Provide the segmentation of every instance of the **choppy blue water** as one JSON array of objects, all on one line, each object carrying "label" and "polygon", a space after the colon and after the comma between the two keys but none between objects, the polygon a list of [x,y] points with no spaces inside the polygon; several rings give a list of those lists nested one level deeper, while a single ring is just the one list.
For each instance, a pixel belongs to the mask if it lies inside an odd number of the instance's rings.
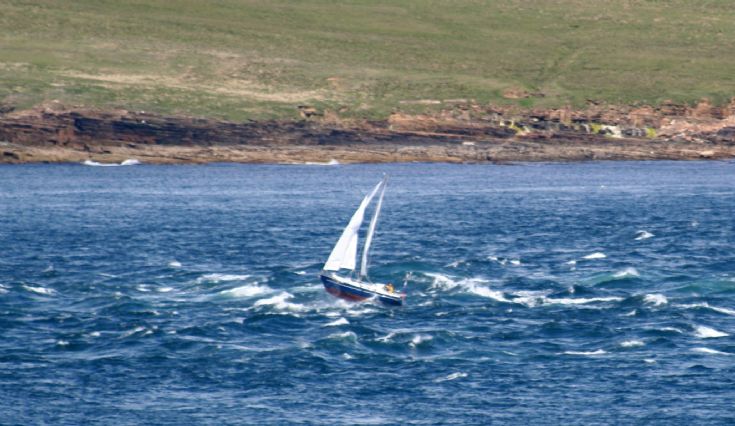
[{"label": "choppy blue water", "polygon": [[[453,424],[726,423],[735,421],[735,162],[622,162],[614,163],[507,165],[456,165],[262,166],[248,165],[89,167],[78,165],[0,166],[0,424]],[[407,305],[403,309],[343,302],[323,292],[317,274],[361,198],[385,172],[391,176],[372,259],[372,279],[399,283],[410,271]]]}]

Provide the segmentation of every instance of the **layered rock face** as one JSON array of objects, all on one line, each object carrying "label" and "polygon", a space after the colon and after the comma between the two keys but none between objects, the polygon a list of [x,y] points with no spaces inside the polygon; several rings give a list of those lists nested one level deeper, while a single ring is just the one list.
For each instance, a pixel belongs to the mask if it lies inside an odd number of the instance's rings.
[{"label": "layered rock face", "polygon": [[678,159],[727,158],[735,156],[735,104],[717,108],[703,102],[693,108],[666,104],[656,107],[619,108],[591,105],[585,110],[562,109],[519,111],[508,108],[486,107],[466,103],[454,105],[435,115],[408,115],[396,113],[384,121],[341,120],[317,114],[305,120],[249,122],[242,123],[186,117],[170,117],[141,112],[51,109],[45,108],[19,112],[0,111],[0,162],[75,162],[87,160],[116,162],[131,158],[153,163],[242,162],[263,162],[286,163],[339,161],[346,162],[442,161],[449,162],[564,161],[621,159]]}]

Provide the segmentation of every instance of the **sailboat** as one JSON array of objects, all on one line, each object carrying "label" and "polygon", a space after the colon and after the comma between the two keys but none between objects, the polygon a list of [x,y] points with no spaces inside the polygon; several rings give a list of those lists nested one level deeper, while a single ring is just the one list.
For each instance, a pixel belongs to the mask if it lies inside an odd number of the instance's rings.
[{"label": "sailboat", "polygon": [[[368,277],[368,256],[378,220],[387,183],[387,174],[364,198],[341,235],[323,268],[320,277],[327,292],[337,297],[351,301],[376,300],[386,305],[401,306],[405,298],[405,293],[395,291],[391,284],[372,283]],[[363,222],[366,210],[373,199],[379,192],[378,201],[368,228],[363,249],[359,273],[356,272],[358,247],[358,233]]]}]

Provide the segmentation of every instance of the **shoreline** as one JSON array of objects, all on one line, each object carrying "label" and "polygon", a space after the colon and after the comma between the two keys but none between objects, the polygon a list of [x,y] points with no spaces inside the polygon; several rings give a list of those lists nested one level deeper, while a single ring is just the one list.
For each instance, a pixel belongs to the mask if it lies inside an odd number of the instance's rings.
[{"label": "shoreline", "polygon": [[576,111],[561,109],[542,111],[518,111],[468,105],[459,105],[447,111],[432,115],[408,115],[397,113],[385,120],[347,120],[325,115],[294,120],[251,121],[243,123],[119,110],[105,111],[85,109],[72,110],[44,108],[0,114],[0,163],[119,163],[131,159],[150,164],[243,163],[277,164],[374,163],[407,162],[480,163],[600,161],[607,160],[690,160],[735,158],[735,114],[729,110],[681,107],[655,110],[601,108]]}]

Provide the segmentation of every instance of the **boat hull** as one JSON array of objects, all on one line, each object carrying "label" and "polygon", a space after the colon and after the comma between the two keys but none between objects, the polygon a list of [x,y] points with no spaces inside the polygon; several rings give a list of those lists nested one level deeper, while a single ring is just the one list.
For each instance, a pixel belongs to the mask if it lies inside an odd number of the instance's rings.
[{"label": "boat hull", "polygon": [[336,297],[353,302],[357,302],[369,300],[376,300],[383,304],[391,306],[402,306],[405,295],[397,293],[395,294],[387,294],[371,290],[357,285],[353,285],[346,281],[333,276],[325,275],[319,275],[326,291]]}]

